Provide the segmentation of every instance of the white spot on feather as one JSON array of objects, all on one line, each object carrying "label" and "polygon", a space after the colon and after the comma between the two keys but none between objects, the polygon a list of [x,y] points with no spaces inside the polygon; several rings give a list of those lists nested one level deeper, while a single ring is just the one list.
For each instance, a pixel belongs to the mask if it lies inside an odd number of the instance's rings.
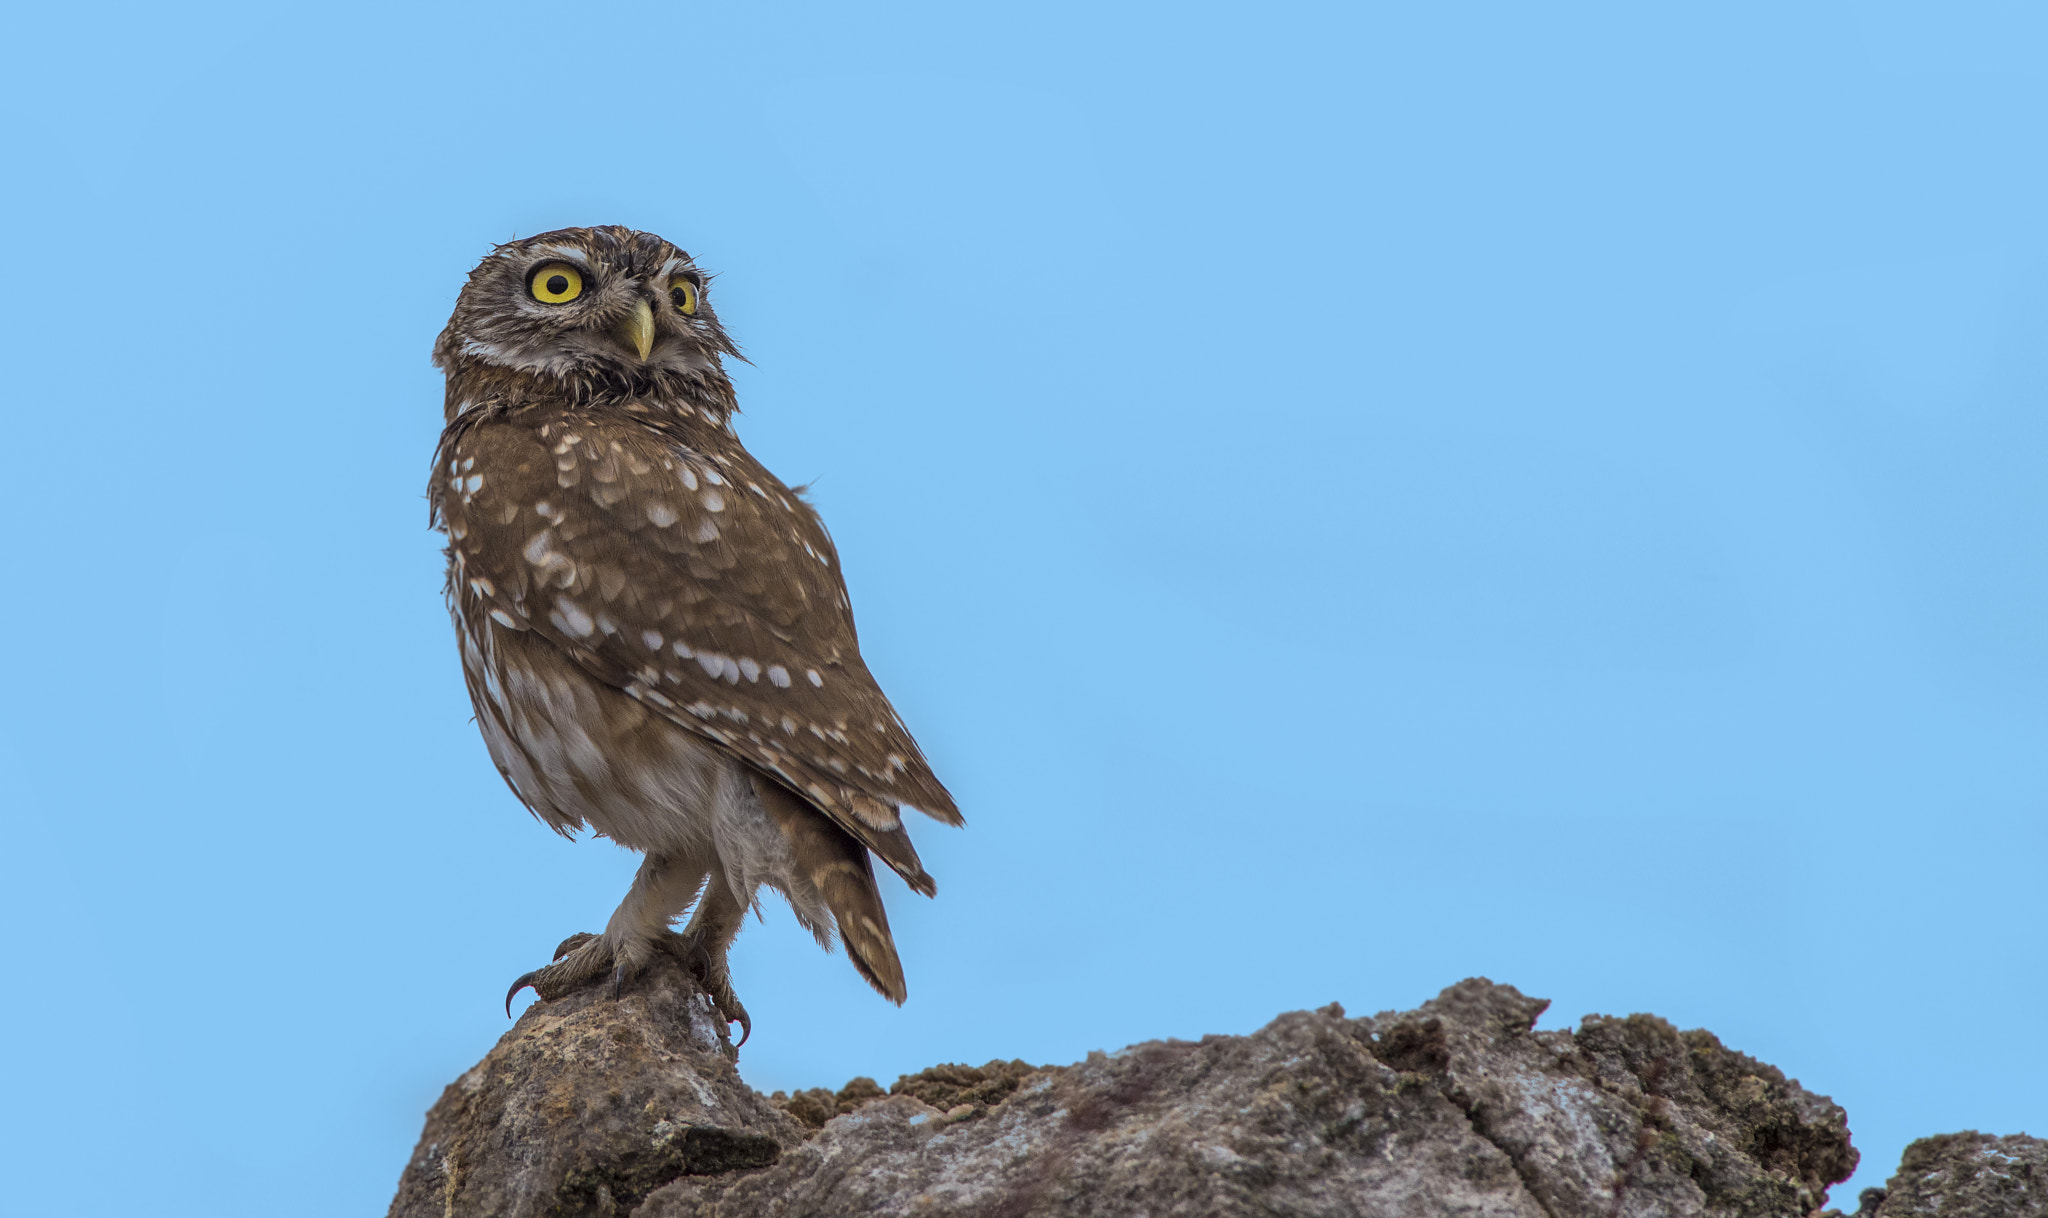
[{"label": "white spot on feather", "polygon": [[676,522],[679,516],[671,505],[658,501],[649,504],[645,509],[645,513],[650,522],[661,528],[667,528]]},{"label": "white spot on feather", "polygon": [[788,688],[791,683],[788,671],[781,665],[771,665],[765,671],[771,683],[779,688]]},{"label": "white spot on feather", "polygon": [[578,638],[588,637],[593,631],[595,624],[590,616],[572,601],[566,598],[557,598],[555,611],[550,614],[550,621],[559,629]]},{"label": "white spot on feather", "polygon": [[724,510],[725,502],[722,496],[717,491],[707,490],[700,495],[700,501],[707,510],[713,512],[719,512]]},{"label": "white spot on feather", "polygon": [[823,683],[821,674],[815,669],[807,669],[806,674],[807,678],[814,687],[822,687]]},{"label": "white spot on feather", "polygon": [[750,658],[743,657],[738,660],[739,671],[751,682],[757,682],[760,674],[761,668],[757,661]]},{"label": "white spot on feather", "polygon": [[658,651],[662,646],[663,638],[659,633],[653,630],[647,630],[642,632],[642,641],[647,648],[652,651]]},{"label": "white spot on feather", "polygon": [[705,518],[693,535],[693,540],[702,543],[708,543],[718,540],[720,536],[719,528],[713,519]]}]

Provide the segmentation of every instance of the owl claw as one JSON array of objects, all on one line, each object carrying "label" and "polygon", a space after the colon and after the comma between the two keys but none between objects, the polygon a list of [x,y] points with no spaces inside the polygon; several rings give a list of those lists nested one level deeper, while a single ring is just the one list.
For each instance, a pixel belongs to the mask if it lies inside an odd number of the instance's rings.
[{"label": "owl claw", "polygon": [[579,932],[564,939],[555,949],[552,959],[558,961],[575,949],[579,948],[598,936],[588,932]]},{"label": "owl claw", "polygon": [[[556,949],[554,963],[525,973],[514,981],[506,996],[506,1014],[511,1017],[511,1002],[521,989],[532,988],[541,1002],[552,1001],[562,997],[604,972],[607,965],[615,963],[613,951],[599,936],[583,933],[568,938]],[[613,979],[613,997],[617,995],[620,979],[615,972]]]},{"label": "owl claw", "polygon": [[723,949],[713,954],[701,941],[686,932],[669,938],[665,943],[675,955],[680,958],[701,986],[709,1002],[727,1024],[740,1023],[742,1030],[740,1040],[731,1046],[734,1052],[744,1045],[751,1034],[751,1018],[733,991]]},{"label": "owl claw", "polygon": [[523,974],[514,981],[505,998],[505,1008],[507,1017],[512,1018],[511,1006],[512,1000],[523,989],[536,986],[536,980],[540,970],[534,970]]}]

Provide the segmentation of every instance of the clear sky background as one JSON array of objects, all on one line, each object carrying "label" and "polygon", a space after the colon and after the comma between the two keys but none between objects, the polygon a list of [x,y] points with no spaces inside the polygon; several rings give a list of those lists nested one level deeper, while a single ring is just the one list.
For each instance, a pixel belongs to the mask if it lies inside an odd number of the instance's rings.
[{"label": "clear sky background", "polygon": [[720,274],[712,299],[754,364],[737,366],[744,440],[788,482],[809,481],[841,548],[869,660],[970,819],[918,833],[937,901],[884,879],[912,997],[893,1009],[775,907],[737,943],[735,979],[757,1022],[740,1069],[764,1091],[999,1057],[1058,1063],[1149,1038],[1253,1031],[1278,1012],[1340,1000],[1355,1013],[1409,1007],[1476,973],[1556,1001],[1543,1026],[1645,1010],[1715,1034],[1845,1104],[1866,1166],[1835,1202],[1885,1178],[1912,1137],[1965,1128],[2048,1135],[2048,412],[2048,25],[2039,6],[1854,4],[747,6],[40,6],[12,11],[4,101],[7,518],[0,782],[9,997],[0,1007],[0,1208],[35,1215],[381,1214],[432,1100],[504,1032],[503,988],[571,931],[601,928],[637,861],[604,841],[562,842],[516,805],[470,724],[422,494],[442,407],[428,352],[466,272],[494,242],[559,226],[618,222],[663,233]]}]

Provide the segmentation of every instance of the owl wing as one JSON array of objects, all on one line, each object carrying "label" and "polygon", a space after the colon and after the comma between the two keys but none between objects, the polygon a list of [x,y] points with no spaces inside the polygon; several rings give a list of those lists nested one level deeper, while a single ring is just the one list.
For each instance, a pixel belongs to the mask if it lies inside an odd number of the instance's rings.
[{"label": "owl wing", "polygon": [[871,848],[919,890],[933,891],[896,813],[905,804],[952,825],[962,823],[956,806],[861,659],[836,554],[815,512],[734,444],[718,452],[693,448],[676,433],[632,419],[566,411],[537,418],[526,412],[472,410],[447,428],[437,455],[430,495],[437,522],[450,537],[451,595],[465,614],[487,614],[503,628],[536,631],[572,658],[583,670],[773,776]]}]

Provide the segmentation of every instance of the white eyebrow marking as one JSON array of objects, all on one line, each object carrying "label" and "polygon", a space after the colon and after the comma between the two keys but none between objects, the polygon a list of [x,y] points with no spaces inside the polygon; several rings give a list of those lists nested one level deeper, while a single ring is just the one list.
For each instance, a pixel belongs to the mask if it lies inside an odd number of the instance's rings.
[{"label": "white eyebrow marking", "polygon": [[578,264],[587,269],[590,261],[588,254],[580,248],[572,246],[550,244],[534,247],[534,252]]}]

